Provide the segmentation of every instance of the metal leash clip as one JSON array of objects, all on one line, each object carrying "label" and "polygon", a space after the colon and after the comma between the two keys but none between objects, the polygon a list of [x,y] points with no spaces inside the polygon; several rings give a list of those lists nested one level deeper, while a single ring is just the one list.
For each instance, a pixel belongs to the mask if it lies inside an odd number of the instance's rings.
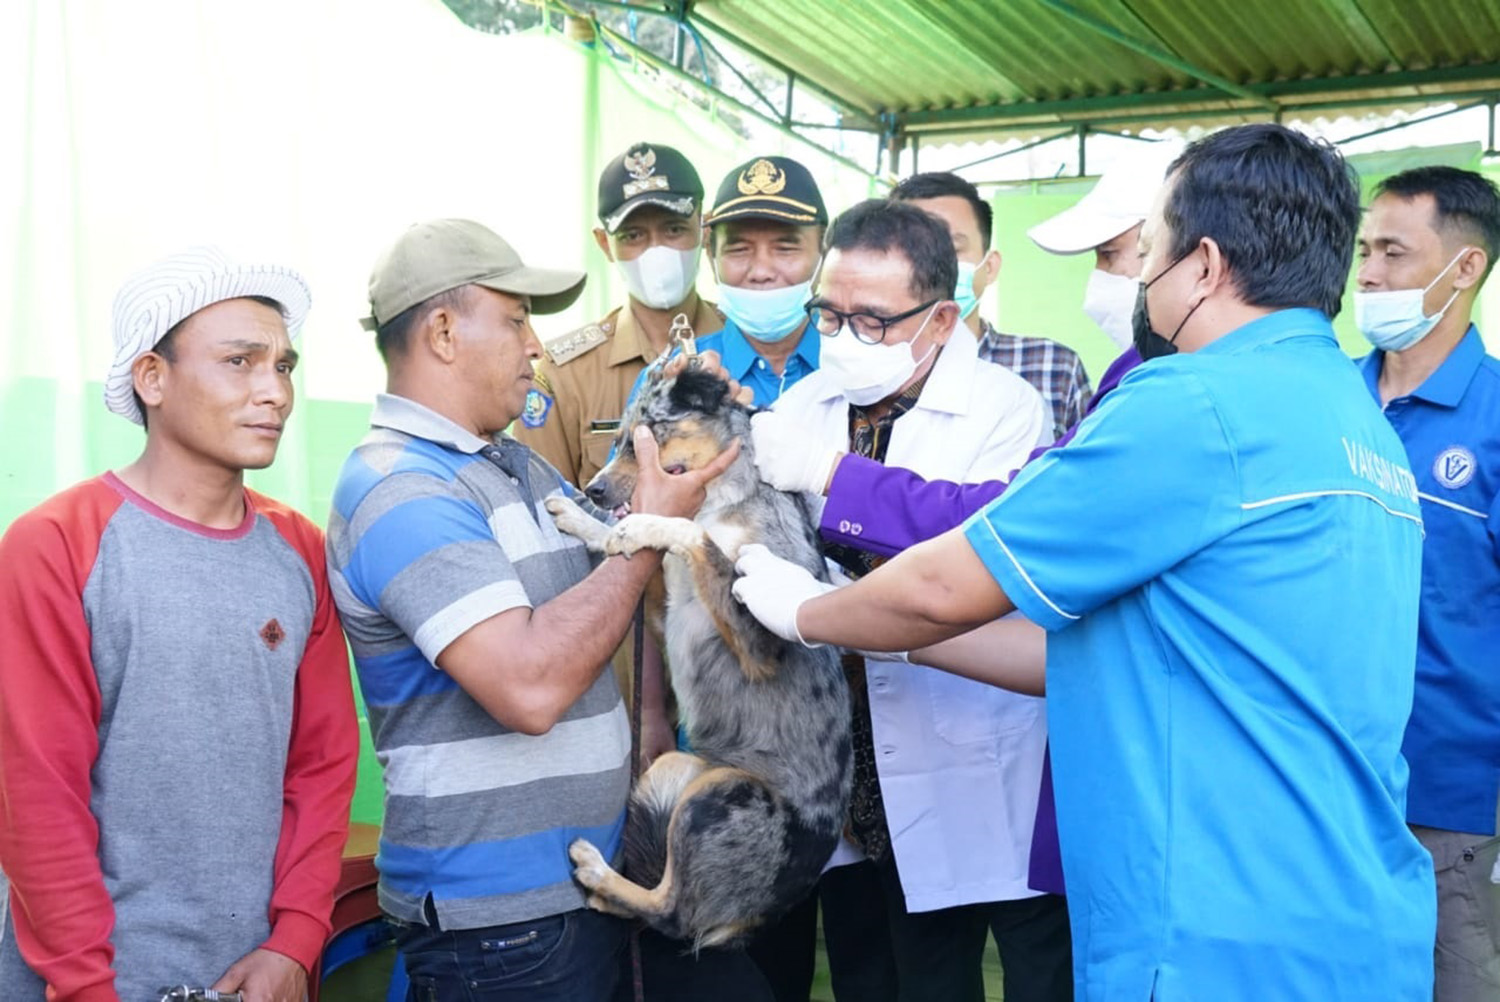
[{"label": "metal leash clip", "polygon": [[243,995],[238,992],[220,992],[206,988],[194,988],[184,985],[173,987],[169,986],[161,988],[159,1002],[243,1002]]},{"label": "metal leash clip", "polygon": [[689,359],[688,365],[693,366],[697,365],[698,354],[695,334],[689,319],[685,313],[679,313],[673,318],[669,330],[669,343],[675,343],[679,348],[682,354]]}]

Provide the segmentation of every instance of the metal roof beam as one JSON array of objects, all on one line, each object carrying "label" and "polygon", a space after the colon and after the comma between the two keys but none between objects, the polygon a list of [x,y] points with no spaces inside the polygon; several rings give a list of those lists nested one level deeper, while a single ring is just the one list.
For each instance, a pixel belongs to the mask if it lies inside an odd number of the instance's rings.
[{"label": "metal roof beam", "polygon": [[874,177],[876,173],[865,169],[847,157],[800,134],[783,122],[775,115],[770,115],[748,103],[710,85],[674,65],[670,61],[631,41],[595,21],[595,29],[598,34],[607,38],[612,45],[626,51],[637,61],[647,63],[659,72],[709,92],[715,100],[727,103],[743,114],[753,116],[785,135],[817,150],[824,155],[863,175]]},{"label": "metal roof beam", "polygon": [[[915,110],[904,113],[904,122],[909,132],[957,131],[966,126],[1041,119],[1096,122],[1098,112],[1122,121],[1164,117],[1153,108],[1201,105],[1200,109],[1182,114],[1172,113],[1175,118],[1209,114],[1266,112],[1265,104],[1249,105],[1207,87],[1158,91],[944,109]],[[1500,63],[1331,78],[1309,78],[1249,86],[1274,100],[1284,113],[1310,109],[1444,101],[1460,95],[1443,93],[1405,94],[1391,92],[1410,88],[1440,86],[1469,82],[1489,82],[1488,91],[1500,90]],[[1374,96],[1339,100],[1335,95],[1352,91],[1376,92]],[[1329,100],[1314,99],[1329,94]]]},{"label": "metal roof beam", "polygon": [[1260,105],[1268,110],[1274,110],[1274,101],[1248,88],[1196,66],[1164,50],[1135,38],[1105,23],[1061,0],[1039,0],[1043,5],[1079,23],[1121,45],[1164,65],[1189,75],[1221,91]]},{"label": "metal roof beam", "polygon": [[785,75],[797,77],[800,86],[815,93],[840,113],[855,120],[867,130],[878,131],[882,128],[876,113],[853,104],[850,100],[827,89],[808,78],[803,72],[793,70],[776,58],[695,11],[689,11],[687,18],[688,22],[701,30],[715,34]]}]

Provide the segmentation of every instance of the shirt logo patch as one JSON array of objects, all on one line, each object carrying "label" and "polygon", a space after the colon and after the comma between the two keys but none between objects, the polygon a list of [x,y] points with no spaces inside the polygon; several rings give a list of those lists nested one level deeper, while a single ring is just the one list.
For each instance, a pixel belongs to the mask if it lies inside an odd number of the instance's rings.
[{"label": "shirt logo patch", "polygon": [[1468,484],[1473,478],[1476,468],[1475,456],[1470,450],[1462,446],[1451,446],[1438,455],[1433,466],[1433,474],[1439,483],[1450,489],[1458,489]]},{"label": "shirt logo patch", "polygon": [[553,398],[532,387],[527,393],[521,420],[524,427],[531,428],[538,428],[545,424],[548,415],[553,404]]},{"label": "shirt logo patch", "polygon": [[269,649],[274,651],[285,638],[286,634],[276,618],[272,618],[259,630],[259,636]]}]

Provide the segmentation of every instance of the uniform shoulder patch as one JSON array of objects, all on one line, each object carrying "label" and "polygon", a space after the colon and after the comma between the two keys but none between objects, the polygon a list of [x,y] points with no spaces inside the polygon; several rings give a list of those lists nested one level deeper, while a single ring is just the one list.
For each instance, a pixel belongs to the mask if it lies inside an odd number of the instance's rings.
[{"label": "uniform shoulder patch", "polygon": [[1433,466],[1433,474],[1440,484],[1449,489],[1457,489],[1467,485],[1473,478],[1477,465],[1474,453],[1464,446],[1454,445],[1446,449],[1436,457]]},{"label": "uniform shoulder patch", "polygon": [[601,324],[591,324],[555,339],[544,346],[548,356],[554,365],[561,366],[609,341],[609,333]]},{"label": "uniform shoulder patch", "polygon": [[544,425],[551,410],[554,402],[553,397],[534,387],[527,392],[521,418],[522,426],[534,429]]}]

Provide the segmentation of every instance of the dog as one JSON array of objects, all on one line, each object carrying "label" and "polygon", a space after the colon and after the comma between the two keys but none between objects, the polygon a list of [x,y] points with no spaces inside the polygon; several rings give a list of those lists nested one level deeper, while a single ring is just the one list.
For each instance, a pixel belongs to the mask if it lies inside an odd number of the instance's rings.
[{"label": "dog", "polygon": [[[741,945],[753,930],[790,909],[811,889],[835,848],[844,823],[852,777],[849,696],[836,649],[785,642],[761,626],[730,594],[739,547],[755,541],[827,580],[810,511],[800,496],[780,492],[760,480],[752,456],[750,409],[729,399],[726,381],[690,366],[674,377],[655,372],[623,419],[615,457],[585,488],[592,503],[625,516],[610,528],[564,497],[548,498],[547,506],[560,529],[581,538],[597,552],[628,555],[644,548],[665,550],[666,593],[665,634],[673,688],[693,753],[666,752],[639,777],[625,833],[625,876],[613,869],[594,845],[580,838],[569,847],[575,878],[587,891],[590,908],[643,921],[665,935],[700,947]],[[742,451],[730,467],[706,486],[707,499],[695,520],[626,513],[637,480],[632,430],[642,423],[651,430],[668,473],[706,466],[738,437]]]}]

